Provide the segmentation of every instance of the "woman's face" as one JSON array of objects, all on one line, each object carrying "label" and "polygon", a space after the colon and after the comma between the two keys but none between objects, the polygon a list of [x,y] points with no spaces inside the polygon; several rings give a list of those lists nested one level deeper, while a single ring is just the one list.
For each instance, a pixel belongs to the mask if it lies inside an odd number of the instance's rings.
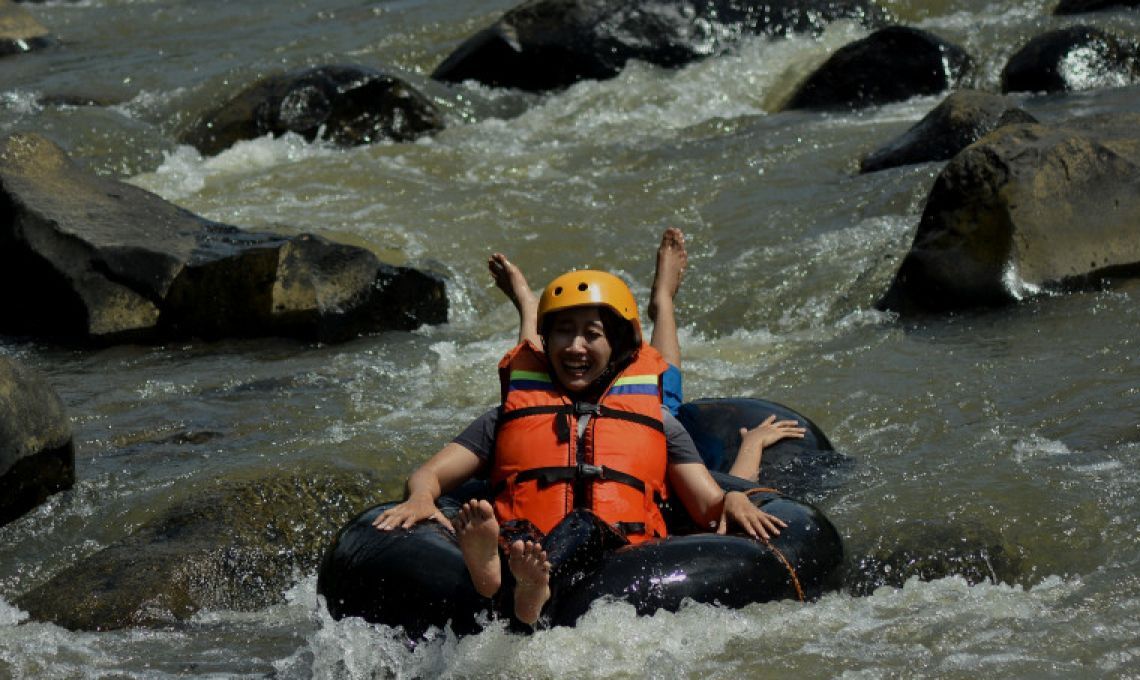
[{"label": "woman's face", "polygon": [[612,349],[606,336],[599,308],[590,306],[572,308],[555,313],[545,340],[547,354],[556,377],[570,392],[579,392],[585,389],[604,372],[612,356]]}]

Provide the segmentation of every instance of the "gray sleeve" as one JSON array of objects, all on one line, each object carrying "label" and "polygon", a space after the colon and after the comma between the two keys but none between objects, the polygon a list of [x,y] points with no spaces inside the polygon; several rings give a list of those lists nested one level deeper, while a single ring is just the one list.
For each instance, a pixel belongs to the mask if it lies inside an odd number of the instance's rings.
[{"label": "gray sleeve", "polygon": [[670,413],[663,406],[663,421],[667,444],[667,459],[670,464],[704,463],[693,440],[682,424]]},{"label": "gray sleeve", "polygon": [[494,450],[496,429],[500,411],[500,407],[494,407],[481,415],[451,441],[460,445],[474,453],[485,463],[491,459]]}]

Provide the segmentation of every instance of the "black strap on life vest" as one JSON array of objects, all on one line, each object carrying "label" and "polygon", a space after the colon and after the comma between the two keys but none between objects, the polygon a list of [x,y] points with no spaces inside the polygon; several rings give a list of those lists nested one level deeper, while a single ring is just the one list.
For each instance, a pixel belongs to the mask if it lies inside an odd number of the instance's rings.
[{"label": "black strap on life vest", "polygon": [[[597,466],[583,463],[575,466],[561,466],[534,468],[521,471],[514,476],[514,483],[536,480],[541,488],[560,482],[574,482],[580,480],[597,480],[612,481],[625,484],[643,493],[645,489],[644,481],[632,475],[604,466]],[[492,490],[492,495],[497,496],[506,489],[507,481],[503,480],[496,484]]]},{"label": "black strap on life vest", "polygon": [[535,468],[521,471],[516,476],[515,482],[537,480],[541,488],[555,483],[582,480],[597,480],[612,481],[624,484],[634,488],[644,494],[645,485],[642,480],[629,474],[604,466],[599,466],[583,463],[575,466],[564,466]]},{"label": "black strap on life vest", "polygon": [[644,523],[638,522],[618,522],[613,525],[618,531],[624,535],[641,535],[646,533],[646,527]]},{"label": "black strap on life vest", "polygon": [[[500,415],[498,422],[499,427],[512,420],[535,415],[553,414],[566,415],[590,415],[594,417],[613,418],[637,423],[663,433],[664,427],[662,420],[634,412],[611,408],[605,405],[577,402],[573,404],[546,405],[526,407],[504,412]],[[569,441],[569,423],[564,419],[559,419],[557,425],[561,441]],[[565,429],[565,437],[561,436]]]}]

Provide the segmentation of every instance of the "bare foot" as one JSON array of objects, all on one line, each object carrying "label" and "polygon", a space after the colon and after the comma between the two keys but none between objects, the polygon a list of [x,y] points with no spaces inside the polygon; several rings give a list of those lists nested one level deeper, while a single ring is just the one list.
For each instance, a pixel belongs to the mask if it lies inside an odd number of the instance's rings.
[{"label": "bare foot", "polygon": [[539,343],[537,320],[539,300],[530,287],[520,269],[510,261],[501,253],[493,253],[488,260],[488,268],[497,286],[512,302],[518,311],[520,320],[519,339]]},{"label": "bare foot", "polygon": [[671,305],[679,289],[684,272],[687,266],[687,252],[685,248],[683,231],[674,227],[669,227],[664,231],[657,253],[655,276],[651,289],[651,296],[648,311],[649,318],[653,321],[657,321],[659,307],[666,304]]},{"label": "bare foot", "polygon": [[[501,585],[501,565],[498,550],[499,526],[490,503],[484,500],[470,500],[461,507],[457,516],[453,522],[461,551],[472,581],[477,592],[484,597],[490,597],[498,591]],[[431,565],[423,565],[425,569]]]},{"label": "bare foot", "polygon": [[524,542],[520,540],[510,544],[509,567],[516,581],[514,597],[515,615],[520,621],[532,626],[538,619],[544,606],[551,596],[549,585],[551,564],[547,560],[547,555],[540,544],[530,541]]}]

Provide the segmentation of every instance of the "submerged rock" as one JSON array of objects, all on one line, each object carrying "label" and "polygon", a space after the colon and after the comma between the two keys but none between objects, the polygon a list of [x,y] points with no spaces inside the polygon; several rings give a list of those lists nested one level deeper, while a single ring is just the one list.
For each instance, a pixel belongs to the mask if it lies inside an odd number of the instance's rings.
[{"label": "submerged rock", "polygon": [[41,24],[26,10],[13,4],[10,0],[0,0],[0,56],[21,53],[43,48],[53,45],[55,41],[50,35],[48,29]]},{"label": "submerged rock", "polygon": [[434,104],[404,81],[383,72],[358,66],[337,65],[310,68],[262,79],[214,111],[204,116],[181,140],[205,154],[216,154],[237,142],[271,134],[277,137],[291,131],[311,141],[318,136],[342,146],[364,145],[384,140],[409,141],[444,128],[442,114]]},{"label": "submerged rock", "polygon": [[797,89],[784,109],[823,108],[859,108],[909,99],[916,96],[937,94],[957,85],[973,62],[964,50],[928,32],[903,26],[891,26],[880,30],[865,38],[851,43],[839,49]]},{"label": "submerged rock", "polygon": [[929,581],[952,576],[962,577],[972,585],[983,583],[1019,584],[1023,577],[1023,560],[1016,549],[1008,549],[999,534],[984,528],[926,522],[910,522],[894,526],[890,539],[880,538],[871,545],[857,547],[849,552],[845,581],[848,592],[856,597],[870,595],[879,587],[901,587],[911,578]]},{"label": "submerged rock", "polygon": [[1010,303],[1038,290],[1086,287],[1113,276],[1137,274],[1140,265],[1140,114],[1120,114],[1075,120],[1060,126],[1022,124],[1003,126],[957,155],[936,178],[910,250],[878,307],[904,313],[947,310]]},{"label": "submerged rock", "polygon": [[291,237],[245,231],[203,219],[135,186],[97,176],[79,167],[55,143],[35,134],[17,134],[0,141],[0,199],[6,209],[0,213],[0,285],[22,294],[7,296],[0,311],[0,332],[104,343],[131,341],[147,342],[180,337],[280,336],[327,341],[343,340],[365,332],[409,328],[446,321],[447,307],[443,280],[435,274],[383,264],[369,251],[310,235]]},{"label": "submerged rock", "polygon": [[17,597],[14,603],[36,621],[48,622],[73,630],[109,630],[135,626],[168,626],[203,610],[257,611],[281,601],[299,574],[312,573],[336,530],[375,494],[377,482],[363,471],[320,468],[275,472],[241,482],[214,480],[196,483],[174,491],[180,498],[171,509],[134,530],[129,536],[69,566],[44,583]]},{"label": "submerged rock", "polygon": [[909,164],[947,160],[972,143],[993,130],[1005,124],[1037,122],[1032,116],[1014,105],[1004,96],[972,90],[962,90],[953,93],[921,120],[899,137],[864,158],[860,166],[860,172],[866,173]]},{"label": "submerged rock", "polygon": [[1054,15],[1065,15],[1116,9],[1140,7],[1140,0],[1061,0],[1054,11]]},{"label": "submerged rock", "polygon": [[0,356],[0,525],[6,524],[39,505],[51,495],[71,487],[75,480],[74,450],[71,426],[59,397],[39,374],[7,357]]},{"label": "submerged rock", "polygon": [[829,22],[844,18],[859,19],[870,25],[883,23],[887,15],[869,0],[744,0],[698,0],[684,3],[667,0],[530,0],[508,11],[500,20],[465,41],[437,67],[431,77],[446,82],[477,81],[486,85],[537,91],[563,88],[581,80],[610,78],[618,74],[630,60],[639,60],[665,67],[675,68],[716,53],[742,36],[818,32]]},{"label": "submerged rock", "polygon": [[1001,74],[1002,91],[1053,92],[1079,91],[1105,87],[1120,87],[1135,82],[1140,74],[1140,51],[1134,42],[1117,37],[1094,27],[1078,25],[1046,33],[1032,39],[1009,59]]}]

